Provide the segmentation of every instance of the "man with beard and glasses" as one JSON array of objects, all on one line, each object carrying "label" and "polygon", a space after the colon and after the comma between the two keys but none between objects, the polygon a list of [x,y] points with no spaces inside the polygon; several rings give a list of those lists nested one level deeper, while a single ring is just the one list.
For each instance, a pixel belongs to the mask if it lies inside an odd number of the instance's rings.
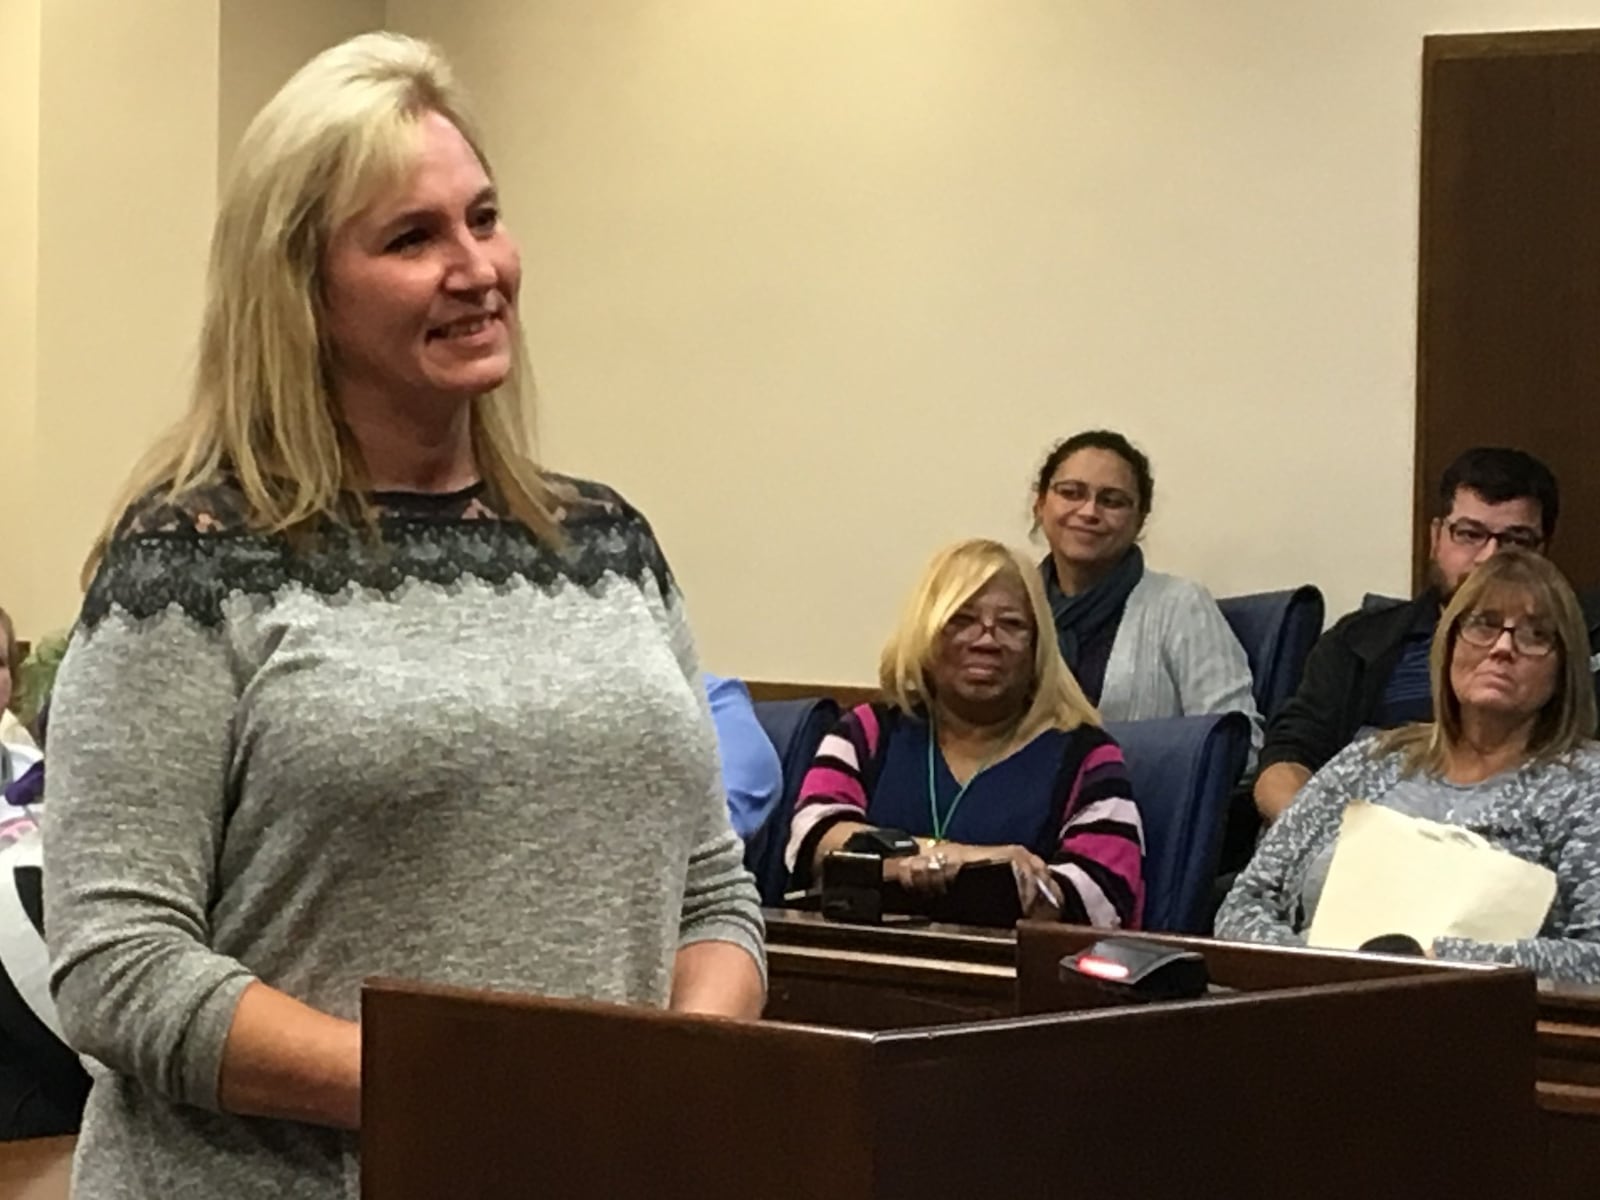
[{"label": "man with beard and glasses", "polygon": [[1481,446],[1462,453],[1444,473],[1439,490],[1439,515],[1431,522],[1431,585],[1411,602],[1363,608],[1344,617],[1320,638],[1308,659],[1300,687],[1270,723],[1252,796],[1261,818],[1270,823],[1286,810],[1303,784],[1363,729],[1388,729],[1430,718],[1429,648],[1441,611],[1474,568],[1505,548],[1545,553],[1555,532],[1559,508],[1558,484],[1546,464],[1523,450]]}]

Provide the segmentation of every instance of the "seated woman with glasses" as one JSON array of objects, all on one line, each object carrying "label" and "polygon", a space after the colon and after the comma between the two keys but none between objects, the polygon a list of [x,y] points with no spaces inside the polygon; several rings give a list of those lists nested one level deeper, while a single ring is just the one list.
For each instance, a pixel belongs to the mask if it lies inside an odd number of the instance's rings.
[{"label": "seated woman with glasses", "polygon": [[1215,924],[1218,937],[1288,944],[1303,943],[1326,881],[1345,807],[1362,799],[1417,817],[1468,828],[1511,855],[1548,868],[1557,878],[1557,893],[1538,936],[1506,944],[1440,936],[1426,949],[1435,957],[1515,964],[1555,980],[1600,982],[1600,747],[1593,742],[1597,708],[1590,679],[1588,637],[1576,598],[1562,575],[1548,561],[1525,550],[1506,550],[1478,567],[1456,591],[1435,632],[1431,653],[1433,720],[1391,730],[1349,745],[1316,773],[1270,830],[1223,905]]},{"label": "seated woman with glasses", "polygon": [[880,658],[882,702],[855,707],[824,740],[800,788],[786,857],[798,887],[818,877],[825,857],[874,827],[913,835],[920,852],[884,860],[884,878],[916,892],[942,892],[966,864],[1004,859],[1013,866],[1024,912],[1106,927],[1138,928],[1143,904],[1143,831],[1121,753],[1060,659],[1039,575],[1025,558],[994,541],[970,539],[934,556]]},{"label": "seated woman with glasses", "polygon": [[1154,481],[1148,458],[1119,433],[1093,429],[1056,444],[1042,464],[1033,487],[1035,528],[1045,535],[1050,553],[1039,565],[1061,653],[1085,693],[1107,720],[1132,720],[1239,711],[1252,722],[1252,747],[1260,747],[1263,725],[1253,699],[1252,677],[1246,655],[1208,591],[1190,580],[1148,570],[1137,541],[1150,515]]},{"label": "seated woman with glasses", "polygon": [[1428,656],[1441,613],[1469,573],[1502,549],[1541,552],[1555,534],[1560,507],[1559,484],[1546,464],[1522,450],[1482,445],[1464,450],[1443,472],[1436,487],[1437,514],[1429,524],[1428,586],[1409,601],[1369,595],[1359,610],[1344,615],[1314,644],[1295,693],[1273,716],[1260,757],[1261,769],[1253,785],[1255,807],[1264,820],[1273,821],[1291,804],[1300,787],[1335,754],[1363,734],[1430,719],[1434,708]]}]

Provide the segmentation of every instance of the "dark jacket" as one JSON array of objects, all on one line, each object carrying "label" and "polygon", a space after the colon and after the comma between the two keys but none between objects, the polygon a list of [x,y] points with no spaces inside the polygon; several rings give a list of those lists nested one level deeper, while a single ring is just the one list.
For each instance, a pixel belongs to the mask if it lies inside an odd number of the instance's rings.
[{"label": "dark jacket", "polygon": [[1297,763],[1314,773],[1353,739],[1360,729],[1373,723],[1407,633],[1432,627],[1440,610],[1439,592],[1430,588],[1414,600],[1372,610],[1364,609],[1345,615],[1317,641],[1306,661],[1302,679],[1295,693],[1272,719],[1259,760],[1261,768],[1280,762]]},{"label": "dark jacket", "polygon": [[[1271,721],[1259,759],[1261,769],[1278,762],[1298,763],[1314,773],[1367,726],[1373,725],[1391,674],[1408,633],[1433,628],[1440,611],[1440,593],[1431,588],[1413,600],[1373,609],[1367,607],[1344,616],[1318,640],[1308,657],[1299,687]],[[1600,599],[1591,594],[1580,598],[1589,630],[1591,653],[1600,647]]]}]

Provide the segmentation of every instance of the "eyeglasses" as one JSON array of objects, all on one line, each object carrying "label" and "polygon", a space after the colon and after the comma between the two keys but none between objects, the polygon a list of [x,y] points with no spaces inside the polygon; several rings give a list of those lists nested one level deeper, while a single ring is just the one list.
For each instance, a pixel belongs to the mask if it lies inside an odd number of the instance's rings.
[{"label": "eyeglasses", "polygon": [[1445,524],[1452,541],[1459,546],[1480,550],[1488,541],[1494,541],[1499,549],[1517,549],[1537,551],[1544,545],[1544,538],[1540,532],[1525,526],[1513,526],[1503,530],[1496,531],[1470,520],[1458,519]]},{"label": "eyeglasses", "polygon": [[1135,498],[1121,489],[1110,487],[1094,489],[1084,482],[1075,480],[1062,480],[1050,484],[1049,491],[1067,504],[1080,505],[1091,502],[1110,512],[1121,512],[1135,507]]},{"label": "eyeglasses", "polygon": [[1546,626],[1526,623],[1510,624],[1505,622],[1498,612],[1472,612],[1462,618],[1457,629],[1462,640],[1474,646],[1487,649],[1497,645],[1503,633],[1510,633],[1514,649],[1523,656],[1536,658],[1548,656],[1555,650],[1559,642],[1557,634]]},{"label": "eyeglasses", "polygon": [[1020,616],[1003,614],[990,619],[969,611],[957,611],[946,623],[943,632],[954,643],[965,646],[976,643],[986,631],[992,635],[996,643],[1008,649],[1022,649],[1031,644],[1034,634],[1033,624]]}]

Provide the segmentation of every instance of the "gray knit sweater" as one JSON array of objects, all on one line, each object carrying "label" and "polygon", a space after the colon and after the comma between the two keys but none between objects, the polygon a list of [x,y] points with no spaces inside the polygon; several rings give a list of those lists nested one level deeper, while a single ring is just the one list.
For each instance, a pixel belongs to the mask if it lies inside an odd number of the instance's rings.
[{"label": "gray knit sweater", "polygon": [[[1447,809],[1436,817],[1469,829],[1510,854],[1553,870],[1559,880],[1556,897],[1539,936],[1511,943],[1486,943],[1457,937],[1437,939],[1433,948],[1440,957],[1524,966],[1551,980],[1600,983],[1600,748],[1591,743],[1556,762],[1531,762],[1473,790],[1459,811]],[[1374,741],[1369,737],[1346,747],[1305,784],[1287,811],[1274,823],[1222,906],[1215,923],[1218,938],[1303,945],[1306,923],[1300,907],[1308,873],[1320,869],[1327,851],[1335,844],[1345,806],[1354,798],[1381,802],[1401,781],[1399,753],[1373,754]]]},{"label": "gray knit sweater", "polygon": [[612,492],[596,485],[560,480],[567,545],[558,553],[500,517],[481,488],[447,497],[380,497],[380,539],[332,525],[304,543],[247,531],[238,494],[223,484],[181,506],[139,505],[127,516],[91,589],[56,688],[46,811],[46,919],[54,992],[68,1040],[99,1063],[77,1152],[75,1194],[95,1200],[356,1196],[355,1139],[330,1130],[219,1113],[217,1087],[223,1046],[240,992],[255,978],[338,1017],[356,1019],[361,981],[372,974],[659,1006],[667,1001],[675,949],[694,940],[730,940],[761,961],[760,910],[726,814],[712,733],[679,595],[646,521]]}]

